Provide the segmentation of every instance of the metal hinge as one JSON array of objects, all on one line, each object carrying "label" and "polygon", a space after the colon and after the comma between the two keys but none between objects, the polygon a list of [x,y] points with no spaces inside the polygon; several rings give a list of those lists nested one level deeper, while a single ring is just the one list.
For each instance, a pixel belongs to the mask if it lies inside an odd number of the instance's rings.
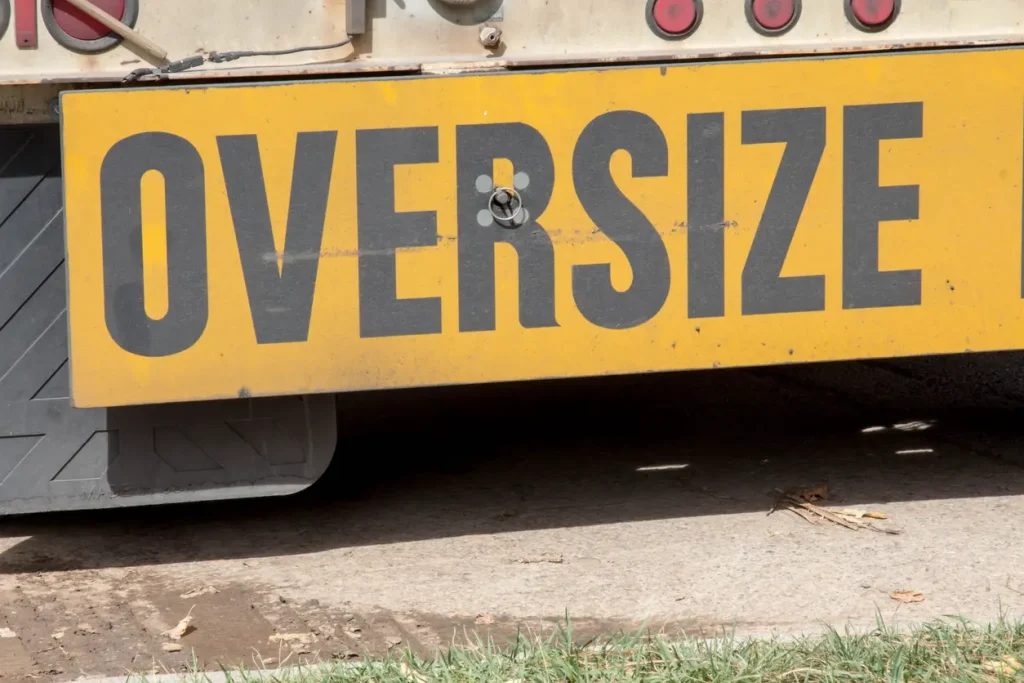
[{"label": "metal hinge", "polygon": [[347,0],[346,5],[346,31],[348,35],[356,35],[365,33],[366,29],[366,12],[368,0]]}]

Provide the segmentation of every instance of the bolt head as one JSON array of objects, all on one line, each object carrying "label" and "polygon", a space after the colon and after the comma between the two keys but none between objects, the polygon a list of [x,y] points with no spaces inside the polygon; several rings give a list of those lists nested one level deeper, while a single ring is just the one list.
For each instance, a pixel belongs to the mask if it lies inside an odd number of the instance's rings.
[{"label": "bolt head", "polygon": [[498,47],[501,41],[502,35],[501,29],[489,26],[486,26],[481,28],[479,36],[480,43],[485,47],[490,49]]}]

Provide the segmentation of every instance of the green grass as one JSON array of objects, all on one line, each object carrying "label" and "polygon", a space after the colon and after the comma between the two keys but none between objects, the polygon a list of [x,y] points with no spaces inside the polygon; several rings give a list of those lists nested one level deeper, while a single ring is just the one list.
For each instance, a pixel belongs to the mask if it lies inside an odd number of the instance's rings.
[{"label": "green grass", "polygon": [[[672,681],[729,682],[751,681],[832,682],[889,681],[1024,681],[1024,633],[1024,623],[1003,618],[986,626],[955,619],[938,621],[904,631],[891,628],[880,622],[871,633],[826,631],[818,635],[791,639],[743,639],[727,636],[709,640],[673,638],[652,634],[609,638],[601,641],[577,642],[569,624],[548,638],[522,636],[509,647],[499,648],[486,641],[453,647],[430,658],[419,658],[407,652],[382,660],[286,668],[272,672],[250,671],[228,672],[232,683],[279,681],[283,683],[360,683],[493,682],[498,683],[636,681],[658,683]],[[202,675],[193,675],[192,680],[202,680]]]}]

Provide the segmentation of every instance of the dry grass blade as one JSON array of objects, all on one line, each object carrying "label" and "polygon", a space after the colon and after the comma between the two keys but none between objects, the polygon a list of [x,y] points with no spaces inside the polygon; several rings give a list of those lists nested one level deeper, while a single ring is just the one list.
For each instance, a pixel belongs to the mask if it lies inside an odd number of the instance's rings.
[{"label": "dry grass blade", "polygon": [[816,517],[802,508],[795,506],[790,506],[788,509],[796,514],[811,524],[820,526],[820,522],[818,517]]},{"label": "dry grass blade", "polygon": [[406,663],[402,662],[399,667],[402,674],[412,683],[427,683],[428,679],[422,674],[415,671]]},{"label": "dry grass blade", "polygon": [[857,519],[868,519],[885,520],[889,518],[885,513],[873,511],[868,511],[856,509],[843,509],[836,513],[847,517]]},{"label": "dry grass blade", "polygon": [[803,509],[837,525],[853,530],[859,530],[863,525],[852,522],[839,515],[806,501],[793,496],[788,496],[787,501],[792,505]]}]

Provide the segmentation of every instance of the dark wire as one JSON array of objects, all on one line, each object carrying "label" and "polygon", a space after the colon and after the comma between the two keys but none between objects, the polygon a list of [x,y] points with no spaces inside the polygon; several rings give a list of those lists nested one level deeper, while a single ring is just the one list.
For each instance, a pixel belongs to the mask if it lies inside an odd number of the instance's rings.
[{"label": "dark wire", "polygon": [[223,63],[251,57],[267,57],[288,55],[305,52],[329,50],[338,48],[350,43],[352,39],[349,37],[342,41],[332,44],[317,46],[306,46],[281,50],[251,51],[212,52],[207,55],[195,55],[171,62],[161,67],[144,68],[136,69],[123,78],[122,83],[134,82],[148,76],[154,76],[162,80],[167,74],[178,73],[196,68],[206,63]]}]

